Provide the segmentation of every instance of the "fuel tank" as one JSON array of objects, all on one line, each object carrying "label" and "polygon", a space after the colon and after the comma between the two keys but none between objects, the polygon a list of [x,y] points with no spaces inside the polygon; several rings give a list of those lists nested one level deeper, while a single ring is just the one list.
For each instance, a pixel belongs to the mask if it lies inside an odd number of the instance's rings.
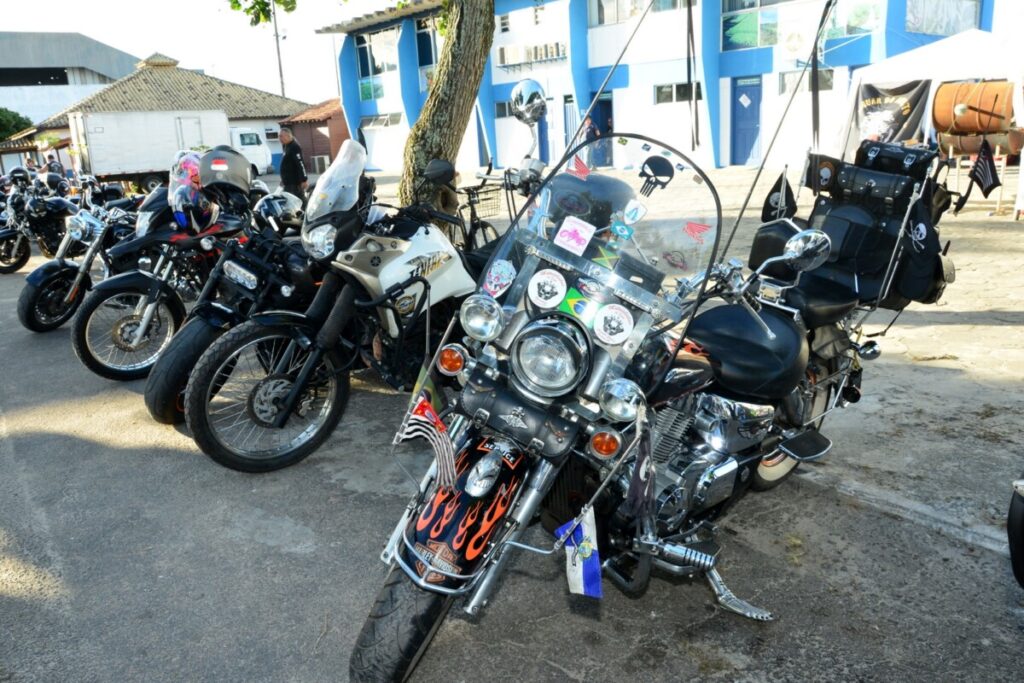
[{"label": "fuel tank", "polygon": [[716,382],[725,390],[741,397],[775,400],[785,397],[798,385],[806,369],[809,353],[805,332],[786,314],[767,307],[762,308],[759,314],[775,335],[774,339],[770,338],[747,309],[739,305],[724,305],[704,311],[692,321],[687,334],[688,338],[699,345],[707,352]]}]

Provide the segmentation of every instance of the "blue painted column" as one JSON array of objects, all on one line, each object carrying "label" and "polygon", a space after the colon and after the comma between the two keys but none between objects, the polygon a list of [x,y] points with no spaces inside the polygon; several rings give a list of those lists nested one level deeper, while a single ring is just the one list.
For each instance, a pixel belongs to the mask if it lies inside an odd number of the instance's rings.
[{"label": "blue painted column", "polygon": [[702,2],[698,8],[695,3],[695,15],[699,13],[702,20],[702,38],[701,61],[704,72],[703,76],[704,100],[707,106],[713,158],[716,166],[720,168],[726,165],[721,158],[721,97],[719,80],[720,76],[719,50],[721,26],[721,2]]},{"label": "blue painted column", "polygon": [[401,96],[406,119],[410,127],[417,121],[421,110],[421,103],[419,87],[419,69],[415,21],[407,19],[401,22],[397,49],[399,62],[398,66]]},{"label": "blue painted column", "polygon": [[569,0],[569,58],[576,106],[582,115],[591,99],[589,71],[588,36],[588,9],[586,0]]},{"label": "blue painted column", "polygon": [[480,114],[479,123],[486,139],[486,147],[492,160],[497,164],[495,109],[495,96],[492,75],[492,60],[489,52],[485,65],[477,98]]},{"label": "blue painted column", "polygon": [[351,136],[355,140],[359,139],[358,131],[361,114],[361,104],[359,96],[358,71],[355,41],[354,35],[346,34],[338,57],[340,78],[341,100],[347,125]]}]

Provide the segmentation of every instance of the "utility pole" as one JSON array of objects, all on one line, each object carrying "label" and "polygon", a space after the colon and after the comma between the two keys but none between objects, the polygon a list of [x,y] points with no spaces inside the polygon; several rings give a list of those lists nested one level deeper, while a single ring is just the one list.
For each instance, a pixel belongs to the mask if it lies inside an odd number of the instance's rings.
[{"label": "utility pole", "polygon": [[282,97],[285,96],[285,88],[280,47],[280,39],[276,15],[276,4],[275,0],[270,0],[270,4],[274,31],[274,37],[275,41],[279,73],[281,93]]}]

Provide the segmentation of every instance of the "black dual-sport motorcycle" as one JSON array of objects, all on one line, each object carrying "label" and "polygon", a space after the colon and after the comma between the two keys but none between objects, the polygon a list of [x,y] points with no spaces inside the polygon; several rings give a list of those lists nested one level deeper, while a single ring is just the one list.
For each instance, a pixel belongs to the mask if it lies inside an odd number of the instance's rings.
[{"label": "black dual-sport motorcycle", "polygon": [[70,185],[56,173],[48,173],[36,175],[19,166],[11,170],[8,179],[13,188],[7,198],[7,225],[0,228],[0,274],[14,273],[26,265],[31,256],[31,242],[36,242],[42,254],[48,258],[54,257],[65,234],[65,219],[77,213],[79,207],[69,197]]},{"label": "black dual-sport motorcycle", "polygon": [[[681,152],[649,138],[617,134],[580,147],[549,176],[497,248],[475,294],[463,303],[459,319],[466,336],[443,346],[435,357],[438,371],[460,379],[463,390],[442,414],[455,455],[449,464],[442,448],[381,553],[389,571],[353,650],[349,675],[356,681],[401,680],[408,676],[456,599],[473,615],[486,604],[514,550],[550,556],[563,549],[571,591],[599,597],[604,577],[629,595],[642,593],[655,570],[674,576],[704,574],[721,607],[755,620],[770,620],[773,615],[731,594],[719,573],[716,522],[745,491],[773,489],[800,463],[823,457],[832,444],[820,430],[828,412],[858,398],[862,360],[878,357],[876,344],[858,342],[864,315],[910,291],[910,255],[929,251],[933,271],[940,268],[938,251],[917,243],[932,240],[935,225],[911,226],[907,216],[924,183],[911,180],[913,200],[868,205],[865,215],[838,211],[862,200],[839,190],[811,221],[824,229],[804,229],[787,219],[765,226],[755,239],[749,273],[740,262],[717,262],[721,206],[709,177]],[[524,533],[536,518],[555,539],[551,544],[525,543]],[[421,434],[430,414],[420,411],[408,414],[399,435]],[[614,168],[597,174],[578,161],[598,154],[614,160]],[[880,273],[857,268],[868,254],[885,263]],[[841,278],[849,271],[864,279],[861,290],[848,288]],[[682,256],[658,263],[654,256],[667,252]],[[444,472],[454,472],[453,482],[440,480]],[[933,288],[946,284],[933,274]]]}]

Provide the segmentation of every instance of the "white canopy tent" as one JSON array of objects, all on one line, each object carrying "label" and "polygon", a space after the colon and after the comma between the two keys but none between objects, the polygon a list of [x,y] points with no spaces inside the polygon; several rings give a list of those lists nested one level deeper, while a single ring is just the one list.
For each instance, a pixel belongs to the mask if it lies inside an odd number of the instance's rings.
[{"label": "white canopy tent", "polygon": [[852,75],[848,100],[848,125],[841,130],[837,145],[839,156],[847,147],[847,138],[851,133],[861,85],[893,86],[916,80],[931,80],[931,85],[922,126],[929,135],[933,132],[931,111],[936,89],[944,82],[978,79],[993,80],[1005,79],[1014,82],[1014,108],[1017,125],[1024,125],[1024,48],[1019,44],[985,31],[972,29],[900,54],[854,71]]}]

